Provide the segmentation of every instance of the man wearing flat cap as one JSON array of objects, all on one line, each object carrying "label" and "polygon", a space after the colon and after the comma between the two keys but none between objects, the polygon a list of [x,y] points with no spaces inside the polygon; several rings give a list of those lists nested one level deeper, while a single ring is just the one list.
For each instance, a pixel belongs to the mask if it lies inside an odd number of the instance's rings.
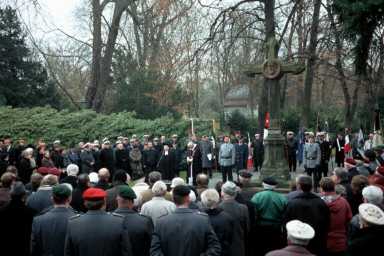
[{"label": "man wearing flat cap", "polygon": [[222,185],[221,192],[222,201],[219,206],[222,209],[234,219],[233,231],[234,233],[232,241],[228,255],[235,256],[242,256],[246,255],[246,249],[245,242],[246,244],[246,239],[250,230],[250,225],[249,214],[247,206],[243,204],[238,203],[235,199],[239,190],[235,183],[228,181]]},{"label": "man wearing flat cap", "polygon": [[151,238],[153,230],[153,224],[152,219],[148,217],[140,214],[133,210],[134,206],[134,199],[136,199],[136,195],[134,191],[127,185],[123,185],[118,187],[117,201],[118,207],[114,212],[118,214],[125,216],[124,225],[129,234],[132,248],[133,255],[149,256],[150,245],[151,243]]},{"label": "man wearing flat cap", "polygon": [[104,190],[96,188],[89,188],[83,192],[84,203],[88,210],[84,215],[77,215],[69,219],[69,221],[65,246],[65,255],[68,256],[90,256],[88,255],[97,256],[114,255],[119,256],[133,256],[131,244],[128,232],[124,227],[124,216],[116,213],[109,214],[104,211],[106,202],[106,193]]},{"label": "man wearing flat cap", "polygon": [[292,220],[286,224],[288,246],[280,250],[276,250],[268,253],[266,256],[315,256],[309,252],[306,248],[309,242],[315,235],[315,231],[310,225],[305,223],[298,220]]},{"label": "man wearing flat cap", "polygon": [[264,190],[255,194],[251,200],[255,208],[256,214],[256,223],[255,232],[259,242],[264,246],[257,251],[257,255],[264,255],[269,251],[281,248],[284,244],[282,237],[281,228],[283,216],[287,205],[287,198],[274,190],[278,184],[276,180],[272,177],[265,177],[262,183]]},{"label": "man wearing flat cap", "polygon": [[159,218],[156,225],[152,238],[151,249],[151,256],[158,256],[162,255],[173,256],[198,256],[202,255],[213,256],[217,256],[221,255],[221,248],[217,237],[211,226],[208,215],[204,213],[197,212],[188,208],[190,201],[189,195],[190,193],[190,188],[185,185],[179,185],[174,188],[173,193],[173,199],[177,207],[175,212]]},{"label": "man wearing flat cap", "polygon": [[354,256],[369,255],[380,255],[383,249],[382,244],[382,240],[384,236],[384,212],[377,206],[373,204],[368,203],[364,203],[359,206],[359,210],[360,228],[354,237],[349,243],[348,250],[348,255]]},{"label": "man wearing flat cap", "polygon": [[69,218],[76,214],[70,206],[72,191],[68,184],[60,184],[52,187],[52,194],[53,208],[44,214],[34,218],[32,228],[32,256],[45,255],[60,256],[64,256],[64,249],[67,226]]}]

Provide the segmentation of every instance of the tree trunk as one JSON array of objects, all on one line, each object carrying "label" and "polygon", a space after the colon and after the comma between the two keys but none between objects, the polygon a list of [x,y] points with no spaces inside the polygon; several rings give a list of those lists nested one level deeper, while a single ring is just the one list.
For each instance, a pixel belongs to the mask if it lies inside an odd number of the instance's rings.
[{"label": "tree trunk", "polygon": [[112,78],[110,77],[112,60],[113,54],[115,47],[116,39],[118,34],[121,17],[123,13],[128,6],[127,1],[119,1],[115,3],[114,11],[111,24],[110,29],[107,40],[101,65],[101,74],[99,87],[97,91],[96,96],[93,103],[93,108],[96,112],[100,112],[102,109],[105,97],[106,92],[108,87],[112,82]]},{"label": "tree trunk", "polygon": [[90,84],[87,90],[86,95],[87,108],[92,108],[94,100],[96,96],[97,90],[98,89],[101,75],[101,51],[102,47],[101,32],[101,14],[102,12],[100,4],[100,0],[92,0],[92,10],[93,34],[92,56],[91,79]]},{"label": "tree trunk", "polygon": [[318,33],[319,21],[320,14],[321,0],[314,0],[314,8],[312,24],[311,23],[310,41],[308,49],[308,58],[306,64],[306,68],[304,76],[304,93],[303,116],[303,125],[308,128],[310,123],[311,109],[311,103],[312,89],[314,77],[316,57],[316,53]]}]

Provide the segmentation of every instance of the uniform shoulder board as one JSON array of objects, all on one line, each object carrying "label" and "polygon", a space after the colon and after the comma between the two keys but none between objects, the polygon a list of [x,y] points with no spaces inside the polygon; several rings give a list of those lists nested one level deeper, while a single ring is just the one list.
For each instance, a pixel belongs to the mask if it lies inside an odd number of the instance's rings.
[{"label": "uniform shoulder board", "polygon": [[204,216],[208,217],[208,214],[204,212],[198,211],[195,213],[202,216]]},{"label": "uniform shoulder board", "polygon": [[110,214],[117,217],[124,218],[124,217],[125,216],[120,214],[114,212],[110,213]]},{"label": "uniform shoulder board", "polygon": [[70,217],[69,219],[72,220],[80,217],[82,215],[80,214],[75,214],[75,215]]}]

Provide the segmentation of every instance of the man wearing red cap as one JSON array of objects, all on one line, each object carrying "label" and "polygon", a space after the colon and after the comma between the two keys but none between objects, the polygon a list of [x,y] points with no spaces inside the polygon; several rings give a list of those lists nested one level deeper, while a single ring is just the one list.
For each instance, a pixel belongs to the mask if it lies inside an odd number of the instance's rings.
[{"label": "man wearing red cap", "polygon": [[368,178],[369,182],[370,185],[374,185],[380,187],[383,191],[384,193],[384,166],[380,166],[376,169],[375,173]]},{"label": "man wearing red cap", "polygon": [[121,256],[125,256],[132,255],[131,245],[129,235],[127,231],[123,227],[124,216],[116,213],[109,214],[105,212],[106,198],[106,193],[104,190],[96,188],[89,188],[83,193],[84,203],[88,210],[88,212],[83,215],[77,215],[71,218],[69,222],[65,247],[65,255],[70,256],[74,255],[79,256],[86,256],[90,255],[95,256]]}]

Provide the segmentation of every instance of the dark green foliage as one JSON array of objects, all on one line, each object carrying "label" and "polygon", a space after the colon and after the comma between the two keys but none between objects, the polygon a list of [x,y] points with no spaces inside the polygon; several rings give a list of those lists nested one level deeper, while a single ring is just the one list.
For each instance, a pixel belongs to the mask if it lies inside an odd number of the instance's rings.
[{"label": "dark green foliage", "polygon": [[32,52],[26,47],[25,36],[23,32],[15,10],[8,7],[4,9],[0,9],[0,105],[9,105],[17,107],[50,105],[56,107],[60,107],[58,100],[59,98],[53,83],[49,82],[46,70],[39,62],[33,60]]},{"label": "dark green foliage", "polygon": [[[102,140],[105,136],[113,140],[119,135],[128,136],[134,134],[141,136],[147,134],[158,136],[165,135],[169,138],[173,134],[177,134],[183,138],[187,137],[190,130],[191,124],[189,120],[174,119],[172,116],[165,116],[152,120],[144,120],[135,118],[134,114],[127,112],[114,113],[109,115],[99,114],[90,110],[84,110],[75,112],[71,112],[67,110],[61,111],[46,107],[26,108],[16,108],[2,107],[0,110],[0,137],[6,135],[10,135],[14,138],[26,138],[30,143],[34,143],[38,138],[43,138],[48,142],[52,142],[57,138],[67,145],[73,145],[81,141],[85,141],[97,139]],[[195,131],[197,135],[207,134],[211,134],[212,122],[195,121]]]},{"label": "dark green foliage", "polygon": [[370,48],[373,38],[375,30],[384,19],[384,0],[334,0],[334,11],[338,14],[340,23],[342,24],[345,35],[355,46],[355,67],[357,75],[366,75],[367,67],[367,62]]},{"label": "dark green foliage", "polygon": [[176,85],[175,88],[166,83],[171,83],[174,81],[164,81],[158,78],[159,74],[147,67],[145,68],[140,68],[132,56],[126,53],[126,50],[117,48],[115,52],[112,67],[113,65],[113,74],[116,93],[116,99],[115,104],[113,104],[112,110],[116,112],[125,111],[135,112],[138,118],[150,119],[169,114],[178,115],[178,113],[174,107],[185,101],[185,94],[183,90]]},{"label": "dark green foliage", "polygon": [[240,130],[241,134],[245,135],[249,132],[250,124],[249,120],[238,110],[234,110],[229,116],[227,122],[227,124],[230,129],[232,133]]}]

